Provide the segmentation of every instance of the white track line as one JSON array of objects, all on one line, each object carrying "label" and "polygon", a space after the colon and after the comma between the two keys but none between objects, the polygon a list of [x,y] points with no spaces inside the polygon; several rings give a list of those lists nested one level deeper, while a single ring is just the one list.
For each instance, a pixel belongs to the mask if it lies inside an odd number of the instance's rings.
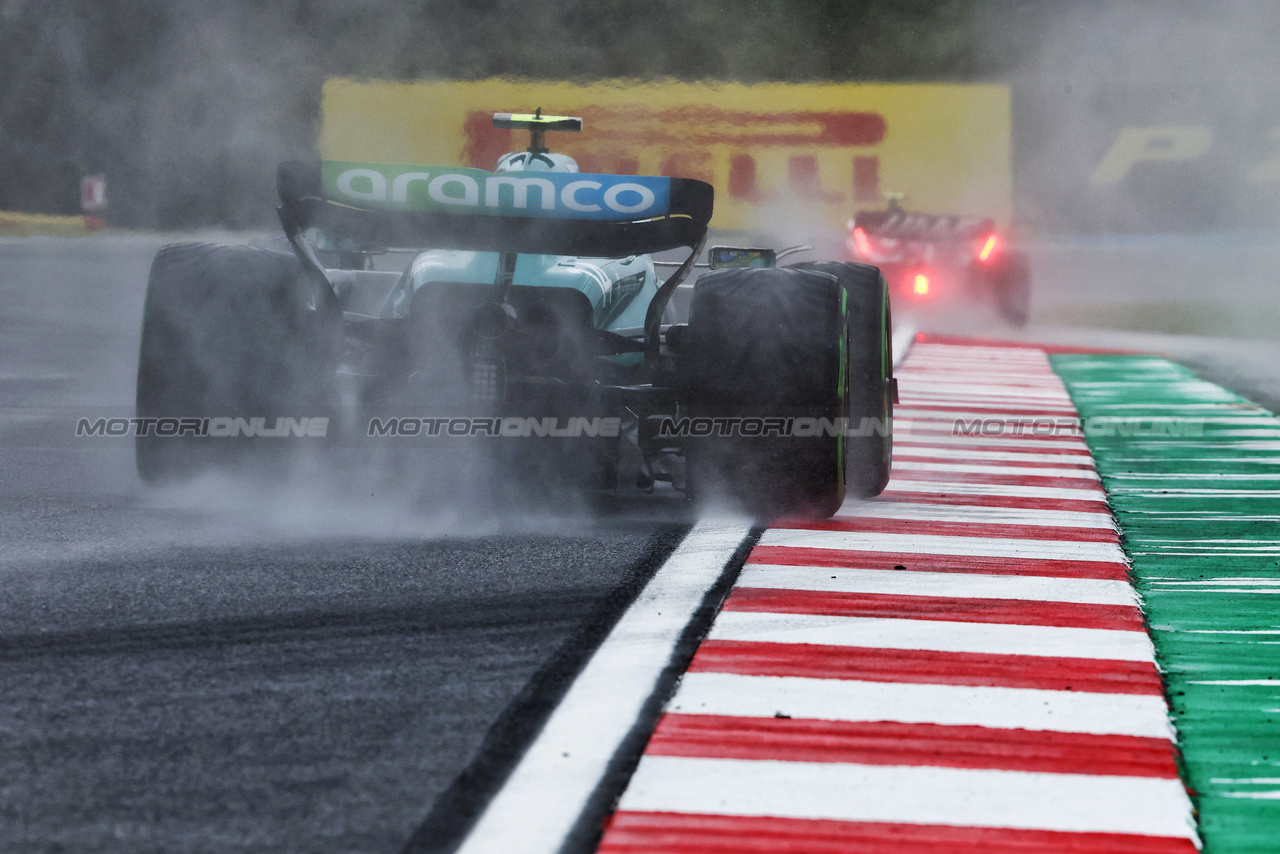
[{"label": "white track line", "polygon": [[926,341],[918,345],[921,359],[936,358],[949,365],[952,361],[951,355],[958,359],[972,359],[1004,364],[1027,361],[1047,366],[1048,361],[1044,351],[1034,346],[1020,347],[1008,347],[978,341],[969,345],[952,342],[934,343]]},{"label": "white track line", "polygon": [[972,384],[976,397],[1004,394],[1010,390],[1023,389],[1036,393],[1063,395],[1066,387],[1061,383],[1047,379],[1043,373],[1036,373],[1034,368],[1020,369],[1003,373],[992,368],[985,368],[969,370],[946,370],[935,368],[923,370],[913,364],[906,364],[903,375],[912,383],[911,387],[925,394],[940,393],[960,393],[962,384]]},{"label": "white track line", "polygon": [[924,522],[948,522],[1011,525],[1030,525],[1115,531],[1115,524],[1110,514],[1074,511],[992,507],[977,505],[953,505],[903,502],[849,500],[845,503],[833,518],[918,520]]},{"label": "white track line", "polygon": [[723,610],[707,636],[711,640],[822,645],[964,653],[995,654],[1147,662],[1154,661],[1154,647],[1144,631],[1139,631],[895,618],[836,616]]},{"label": "white track line", "polygon": [[1065,406],[1070,405],[1070,398],[1060,384],[1036,388],[1025,385],[977,385],[966,383],[964,387],[958,389],[954,382],[938,382],[909,378],[904,378],[902,386],[902,391],[910,391],[913,400],[920,400],[928,397],[941,396],[949,399],[966,400],[996,399],[1015,402],[1020,406],[1044,402]]},{"label": "white track line", "polygon": [[[1079,450],[1085,449],[1081,423],[1072,412],[1016,412],[1000,405],[985,409],[894,412],[894,439],[909,443],[937,442],[952,439],[959,441],[1001,443],[1043,443],[1033,446],[1043,448],[1068,447]],[[1052,442],[1064,442],[1068,444],[1058,446]]]},{"label": "white track line", "polygon": [[744,675],[712,672],[686,673],[668,709],[673,713],[764,718],[782,714],[792,718],[857,722],[883,721],[1128,736],[1172,739],[1174,734],[1163,697],[1158,694],[1107,694],[1075,691],[794,677]]},{"label": "white track line", "polygon": [[929,371],[957,373],[966,373],[983,372],[987,370],[1030,373],[1034,372],[1049,373],[1049,363],[1040,352],[1029,358],[1010,357],[1002,355],[994,358],[978,355],[971,356],[945,345],[939,345],[949,352],[918,350],[913,359],[911,367],[914,371],[924,372]]},{"label": "white track line", "polygon": [[1014,539],[1012,535],[1000,538],[865,532],[854,532],[772,528],[765,531],[760,541],[761,546],[786,546],[857,551],[894,552],[915,554],[1093,561],[1125,563],[1124,553],[1117,544],[1103,542]]},{"label": "white track line", "polygon": [[[1057,418],[1078,420],[1078,414],[1074,408],[1069,406],[1045,406],[1033,403],[1012,403],[1006,400],[989,403],[967,397],[942,401],[922,399],[918,400],[914,399],[895,408],[895,415],[900,408],[903,415],[928,418],[988,415],[995,413],[1002,413],[1012,418],[1029,418],[1034,419]],[[1024,414],[1028,409],[1035,414]],[[1049,410],[1053,410],[1052,414],[1046,414]]]},{"label": "white track line", "polygon": [[[1002,387],[1014,386],[1053,390],[1061,392],[1065,389],[1064,385],[1056,379],[1046,379],[1043,373],[1028,369],[1020,371],[982,371],[982,378],[987,384]],[[926,382],[969,380],[973,378],[973,372],[934,369],[920,370],[913,366],[909,374],[915,381]]]},{"label": "white track line", "polygon": [[895,461],[902,458],[955,459],[970,461],[985,461],[1019,463],[1031,463],[1038,462],[1093,467],[1093,460],[1082,455],[1046,453],[1038,453],[1031,449],[1014,451],[1002,450],[984,450],[911,444],[904,446],[894,446],[893,453]]},{"label": "white track line", "polygon": [[988,474],[1012,477],[1030,477],[1071,478],[1083,480],[1100,480],[1096,472],[1090,469],[1065,469],[1008,465],[993,465],[923,462],[912,460],[899,461],[895,459],[892,468],[907,471],[929,471],[941,474],[952,473]]},{"label": "white track line", "polygon": [[987,436],[975,435],[971,436],[944,433],[925,437],[894,437],[893,449],[895,454],[902,448],[915,447],[970,447],[978,449],[989,449],[997,447],[1022,450],[1068,450],[1080,452],[1079,457],[1087,455],[1088,445],[1081,439],[1047,439],[1030,436],[1017,436],[999,435]]},{"label": "white track line", "polygon": [[1009,417],[1019,416],[1018,409],[1034,409],[1037,414],[1031,417],[1041,418],[1050,417],[1071,418],[1077,413],[1073,405],[1067,404],[1052,403],[1036,401],[1024,401],[1020,404],[1010,405],[1011,400],[1024,400],[1020,398],[974,398],[966,396],[948,396],[939,394],[927,395],[912,394],[911,398],[914,403],[922,404],[953,405],[960,403],[971,406],[975,409],[986,409],[993,413],[1005,412]]},{"label": "white track line", "polygon": [[905,480],[891,481],[885,490],[885,494],[908,493],[940,493],[954,495],[988,496],[1105,502],[1106,495],[1101,486],[1078,488],[1047,487],[1012,484],[988,484],[953,482],[939,479],[935,481],[909,481]]},{"label": "white track line", "polygon": [[907,322],[896,325],[891,334],[891,348],[893,356],[893,365],[896,369],[914,348],[914,342],[916,331],[914,324]]},{"label": "white track line", "polygon": [[1043,423],[1049,419],[1078,424],[1079,420],[1074,410],[1067,415],[1045,415],[1041,414],[1029,415],[1019,414],[1018,409],[1038,409],[1038,407],[1011,407],[1007,404],[1001,404],[996,408],[988,406],[970,406],[966,401],[965,405],[946,409],[930,408],[905,404],[895,407],[894,415],[906,419],[926,421],[952,421],[958,418],[968,419],[1003,415],[1011,420],[1039,421]]},{"label": "white track line", "polygon": [[1187,837],[1192,833],[1187,823],[1187,797],[1180,780],[943,768],[646,756],[619,804],[619,810],[773,816],[793,818],[995,827]]},{"label": "white track line", "polygon": [[737,588],[751,588],[913,596],[992,599],[1131,606],[1140,604],[1135,592],[1127,581],[961,573],[790,566],[751,563],[745,566],[736,584]]},{"label": "white track line", "polygon": [[925,381],[908,376],[904,379],[903,392],[909,391],[912,403],[921,403],[932,400],[985,402],[1000,402],[1011,404],[1013,408],[1047,405],[1053,407],[1070,407],[1070,398],[1059,386],[1055,388],[1035,388],[1024,385],[986,385],[975,388],[972,394],[967,393],[967,389],[957,389],[962,377],[940,382]]},{"label": "white track line", "polygon": [[1043,350],[1034,347],[1022,348],[1007,348],[980,342],[972,344],[960,344],[953,342],[932,342],[926,341],[921,343],[916,361],[923,364],[931,361],[950,366],[957,361],[968,361],[1010,366],[1027,362],[1043,367],[1048,365]]},{"label": "white track line", "polygon": [[1033,422],[1051,420],[1077,424],[1079,420],[1074,409],[1048,407],[1026,405],[1020,406],[1011,406],[1006,402],[984,404],[968,399],[960,401],[945,401],[933,403],[921,401],[895,408],[895,414],[907,419],[917,419],[922,421],[939,420],[967,419],[999,416],[1005,419]]},{"label": "white track line", "polygon": [[[895,414],[894,423],[895,440],[901,430],[903,438],[933,441],[935,436],[951,436],[988,439],[992,441],[1035,440],[1038,435],[1041,440],[1071,439],[1081,436],[1080,424],[1073,417],[1011,414],[999,409],[983,413],[973,412],[963,416],[937,418]],[[999,421],[998,430],[993,429],[987,434],[975,433],[964,433],[972,428],[956,422],[989,417]],[[1041,433],[1035,432],[1037,422],[1040,426]]]},{"label": "white track line", "polygon": [[746,524],[698,523],[645,587],[588,663],[459,850],[460,854],[518,854],[552,854],[560,849],[622,741],[634,725],[693,614],[751,528]]}]

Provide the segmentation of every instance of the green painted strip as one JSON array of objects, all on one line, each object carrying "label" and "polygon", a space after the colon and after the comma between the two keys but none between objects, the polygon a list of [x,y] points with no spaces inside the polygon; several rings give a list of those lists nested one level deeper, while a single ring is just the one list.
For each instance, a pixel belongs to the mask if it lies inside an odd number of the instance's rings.
[{"label": "green painted strip", "polygon": [[1145,356],[1057,355],[1050,358],[1078,408],[1110,502],[1120,526],[1164,676],[1183,755],[1185,778],[1197,804],[1201,832],[1207,852],[1280,852],[1280,418],[1167,360]]}]

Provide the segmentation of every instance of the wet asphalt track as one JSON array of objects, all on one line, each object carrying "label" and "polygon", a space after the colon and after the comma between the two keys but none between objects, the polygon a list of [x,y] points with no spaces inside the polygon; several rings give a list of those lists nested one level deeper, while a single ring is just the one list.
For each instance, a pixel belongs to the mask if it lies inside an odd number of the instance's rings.
[{"label": "wet asphalt track", "polygon": [[326,482],[297,488],[209,480],[167,492],[143,489],[133,472],[130,439],[74,439],[74,422],[84,415],[130,414],[145,273],[160,239],[0,241],[0,851],[395,851],[449,841],[517,753],[627,600],[683,536],[685,519],[660,505],[600,519],[531,512],[494,514],[466,507]]},{"label": "wet asphalt track", "polygon": [[[449,847],[620,610],[679,540],[688,520],[667,504],[634,505],[604,519],[535,510],[498,514],[432,494],[430,483],[414,496],[322,478],[278,487],[215,479],[161,492],[142,488],[134,475],[130,440],[74,439],[77,417],[131,414],[137,341],[147,267],[162,238],[0,240],[0,851],[403,851]],[[1033,334],[1112,346],[1144,346],[1191,360],[1200,372],[1274,407],[1280,395],[1274,379],[1275,346],[1032,329]]]}]

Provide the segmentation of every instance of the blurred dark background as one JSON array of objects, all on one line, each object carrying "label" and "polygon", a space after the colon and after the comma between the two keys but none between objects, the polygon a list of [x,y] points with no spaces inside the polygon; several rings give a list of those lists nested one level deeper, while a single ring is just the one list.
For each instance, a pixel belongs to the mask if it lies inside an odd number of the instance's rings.
[{"label": "blurred dark background", "polygon": [[[1266,163],[1280,154],[1279,65],[1273,46],[1280,31],[1280,4],[1230,0],[824,0],[597,0],[440,2],[433,0],[0,0],[0,210],[78,214],[80,176],[106,174],[112,224],[148,228],[259,227],[273,222],[274,167],[281,159],[315,156],[321,85],[326,78],[457,79],[514,76],[549,79],[658,78],[787,81],[836,80],[1006,82],[1014,86],[1016,211],[1034,227],[1063,231],[1165,231],[1239,228],[1280,219]],[[1120,126],[1212,124],[1214,147],[1192,170],[1137,170],[1119,187],[1089,189],[1086,177],[1112,143]]]}]

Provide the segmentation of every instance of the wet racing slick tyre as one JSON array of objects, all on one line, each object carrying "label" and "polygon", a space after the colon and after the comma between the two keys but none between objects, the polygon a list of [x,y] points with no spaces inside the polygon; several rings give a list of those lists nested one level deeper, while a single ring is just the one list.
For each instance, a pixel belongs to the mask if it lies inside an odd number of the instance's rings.
[{"label": "wet racing slick tyre", "polygon": [[887,283],[880,270],[872,265],[834,262],[808,262],[794,265],[798,269],[817,270],[838,276],[847,296],[847,369],[848,383],[845,447],[845,491],[850,497],[865,498],[881,494],[890,477],[892,449],[893,365],[890,301]]},{"label": "wet racing slick tyre", "polygon": [[822,422],[837,426],[847,404],[847,377],[843,365],[848,333],[844,312],[844,288],[839,276],[827,272],[789,268],[720,270],[701,277],[695,285],[688,334],[687,372],[689,436],[686,455],[690,496],[701,505],[722,506],[764,521],[782,516],[826,518],[839,509],[845,494],[843,444],[838,429],[822,429]]},{"label": "wet racing slick tyre", "polygon": [[1009,251],[1001,254],[992,273],[994,296],[997,308],[1002,317],[1019,328],[1026,325],[1029,318],[1031,277],[1029,259],[1025,252]]},{"label": "wet racing slick tyre", "polygon": [[[317,296],[318,289],[306,279],[300,263],[292,254],[243,245],[175,244],[162,248],[152,263],[144,310],[137,380],[136,415],[141,420],[135,442],[136,467],[144,482],[180,480],[212,467],[253,466],[285,456],[279,451],[295,447],[298,440],[313,444],[329,425],[315,421],[328,416],[336,358],[337,312]],[[283,422],[286,434],[272,437]]]}]

